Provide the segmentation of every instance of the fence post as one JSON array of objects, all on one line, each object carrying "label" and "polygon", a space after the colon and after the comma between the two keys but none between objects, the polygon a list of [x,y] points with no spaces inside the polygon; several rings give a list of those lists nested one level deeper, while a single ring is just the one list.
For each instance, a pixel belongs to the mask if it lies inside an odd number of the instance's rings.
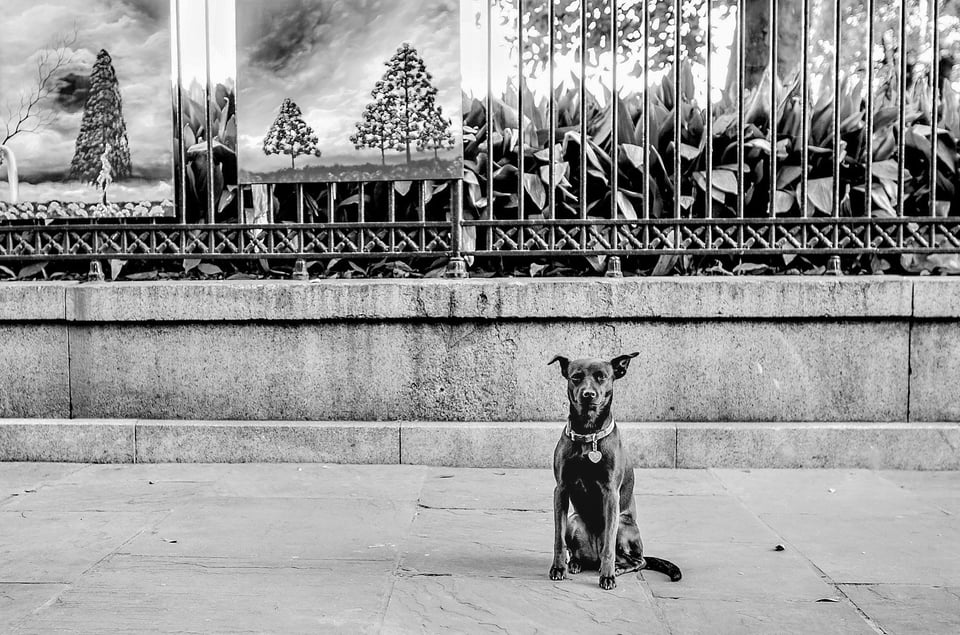
[{"label": "fence post", "polygon": [[92,260],[90,263],[88,275],[88,281],[95,282],[105,282],[105,277],[101,262],[98,260]]},{"label": "fence post", "polygon": [[451,256],[444,274],[444,278],[464,279],[468,277],[467,264],[462,252],[463,190],[463,179],[454,180],[451,196]]}]

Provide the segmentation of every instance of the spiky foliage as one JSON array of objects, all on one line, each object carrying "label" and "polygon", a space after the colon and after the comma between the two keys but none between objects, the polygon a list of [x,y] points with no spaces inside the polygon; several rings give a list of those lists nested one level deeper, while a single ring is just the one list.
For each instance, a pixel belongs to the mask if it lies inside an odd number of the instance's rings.
[{"label": "spiky foliage", "polygon": [[90,77],[90,91],[84,109],[80,132],[76,142],[75,153],[71,163],[70,178],[94,184],[101,171],[101,159],[109,145],[110,149],[107,157],[112,170],[112,177],[115,182],[129,177],[132,173],[129,144],[122,109],[122,100],[116,73],[109,53],[102,49],[98,55]]},{"label": "spiky foliage", "polygon": [[321,156],[321,152],[318,147],[318,139],[313,130],[304,120],[299,106],[289,98],[285,98],[281,106],[278,116],[265,137],[263,145],[265,155],[284,154],[291,156],[291,166],[295,169],[296,158],[300,156]]}]

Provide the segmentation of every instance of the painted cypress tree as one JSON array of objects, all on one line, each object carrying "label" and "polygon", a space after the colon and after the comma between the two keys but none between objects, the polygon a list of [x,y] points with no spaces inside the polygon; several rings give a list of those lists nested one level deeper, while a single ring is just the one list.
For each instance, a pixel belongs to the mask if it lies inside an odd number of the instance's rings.
[{"label": "painted cypress tree", "polygon": [[321,152],[318,148],[318,138],[312,129],[304,120],[299,106],[289,98],[285,98],[281,106],[278,116],[265,137],[263,144],[263,150],[266,155],[281,154],[291,155],[291,165],[295,170],[295,161],[298,156],[321,156]]},{"label": "painted cypress tree", "polygon": [[106,50],[100,50],[90,77],[90,89],[84,109],[80,132],[76,142],[75,153],[71,163],[70,178],[94,184],[101,172],[101,159],[109,146],[108,158],[112,171],[112,180],[117,181],[129,177],[132,172],[129,144],[122,109],[122,100],[112,59]]},{"label": "painted cypress tree", "polygon": [[397,113],[396,97],[382,90],[383,81],[379,81],[371,95],[377,100],[366,105],[361,120],[355,124],[357,130],[355,134],[351,135],[350,140],[357,150],[367,147],[378,149],[381,155],[381,163],[385,166],[385,156],[386,150],[398,148],[402,144]]},{"label": "painted cypress tree", "polygon": [[[382,118],[387,113],[392,112],[397,124],[396,134],[389,136],[394,150],[405,151],[407,162],[411,161],[411,146],[417,143],[425,130],[431,117],[431,109],[438,91],[432,84],[432,75],[428,72],[424,61],[416,50],[407,43],[403,43],[397,51],[385,64],[387,70],[372,92],[375,107],[365,109],[362,121],[357,124],[358,131],[376,128],[376,118]],[[380,147],[378,144],[369,147]]]}]

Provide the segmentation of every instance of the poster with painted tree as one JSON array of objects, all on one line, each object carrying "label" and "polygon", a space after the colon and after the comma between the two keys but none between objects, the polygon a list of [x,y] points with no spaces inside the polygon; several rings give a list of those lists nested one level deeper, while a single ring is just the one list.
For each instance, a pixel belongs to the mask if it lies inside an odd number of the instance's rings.
[{"label": "poster with painted tree", "polygon": [[0,44],[0,220],[152,216],[174,215],[172,94],[171,75],[170,0],[44,0],[41,11],[34,0],[3,0],[4,35]]},{"label": "poster with painted tree", "polygon": [[[241,182],[247,183],[318,182],[449,179],[462,176],[460,45],[460,0],[367,0],[361,3],[326,0],[237,0],[238,76],[237,119],[240,127],[238,157]],[[278,104],[278,97],[289,96],[296,102]]]}]

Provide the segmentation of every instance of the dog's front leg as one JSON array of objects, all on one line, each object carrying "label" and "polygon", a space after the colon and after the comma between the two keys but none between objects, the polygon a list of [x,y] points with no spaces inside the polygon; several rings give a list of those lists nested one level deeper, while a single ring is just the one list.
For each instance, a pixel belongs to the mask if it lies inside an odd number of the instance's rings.
[{"label": "dog's front leg", "polygon": [[566,550],[565,537],[567,529],[569,502],[569,495],[561,485],[557,484],[555,488],[554,495],[555,533],[554,558],[550,573],[551,580],[561,580],[565,578],[567,568],[566,563]]},{"label": "dog's front leg", "polygon": [[610,590],[616,587],[616,548],[619,519],[620,501],[619,489],[611,484],[602,486],[603,510],[603,542],[600,556],[599,583],[602,589]]}]

